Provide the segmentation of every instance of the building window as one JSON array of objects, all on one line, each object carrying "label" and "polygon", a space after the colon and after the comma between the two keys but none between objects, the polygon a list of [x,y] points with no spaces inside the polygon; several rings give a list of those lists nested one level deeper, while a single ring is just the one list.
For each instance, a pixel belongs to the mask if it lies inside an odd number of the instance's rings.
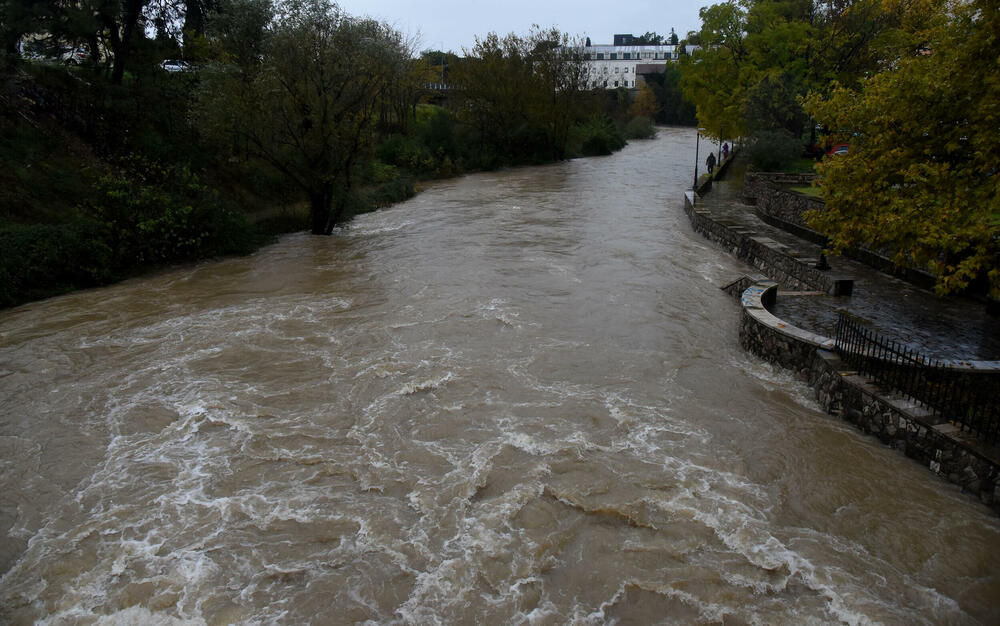
[{"label": "building window", "polygon": [[627,53],[623,53],[623,59],[626,60],[630,60],[630,53],[626,52]]},{"label": "building window", "polygon": [[619,86],[619,81],[614,81],[614,86],[617,87]]},{"label": "building window", "polygon": [[623,73],[627,73],[629,72],[629,68],[628,67],[624,67],[626,68],[623,68]]},{"label": "building window", "polygon": [[615,73],[619,73],[620,69],[619,67],[615,67],[614,70]]},{"label": "building window", "polygon": [[604,58],[604,53],[596,53],[596,59],[599,60],[603,60]]},{"label": "building window", "polygon": [[610,60],[616,60],[617,58],[617,53],[610,53]]}]

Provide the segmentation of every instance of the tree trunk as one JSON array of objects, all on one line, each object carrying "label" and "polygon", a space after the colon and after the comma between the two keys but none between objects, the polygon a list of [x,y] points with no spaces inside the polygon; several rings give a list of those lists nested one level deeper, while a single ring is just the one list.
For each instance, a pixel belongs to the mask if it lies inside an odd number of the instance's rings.
[{"label": "tree trunk", "polygon": [[122,85],[126,64],[132,48],[133,38],[137,32],[138,22],[147,0],[126,0],[123,6],[120,29],[113,29],[111,33],[112,47],[114,56],[111,79],[112,84]]},{"label": "tree trunk", "polygon": [[332,193],[329,188],[310,193],[311,217],[311,232],[315,235],[329,235],[332,231],[332,224],[328,230],[328,225],[331,221],[332,213]]}]

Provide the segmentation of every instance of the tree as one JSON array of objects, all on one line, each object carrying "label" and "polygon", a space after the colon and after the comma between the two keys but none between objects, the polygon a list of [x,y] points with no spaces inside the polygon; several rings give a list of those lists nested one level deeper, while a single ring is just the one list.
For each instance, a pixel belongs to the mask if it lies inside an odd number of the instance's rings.
[{"label": "tree", "polygon": [[70,3],[70,11],[82,8],[91,10],[98,26],[97,37],[93,37],[93,32],[81,32],[80,35],[90,39],[102,38],[106,49],[110,52],[111,62],[111,83],[117,85],[122,85],[126,68],[130,60],[137,40],[144,38],[145,22],[144,10],[151,0],[121,0],[117,1],[99,0],[90,0],[89,7],[86,2],[81,5]]},{"label": "tree", "polygon": [[184,16],[183,29],[185,37],[185,45],[188,38],[202,35],[205,29],[207,16],[217,8],[218,0],[184,0]]},{"label": "tree", "polygon": [[658,109],[655,119],[658,123],[693,126],[697,124],[696,110],[694,106],[685,99],[680,85],[681,77],[681,71],[676,65],[668,64],[661,73],[655,73],[644,75],[644,79],[656,97]]},{"label": "tree", "polygon": [[[324,0],[291,0],[280,5],[280,10],[264,23],[259,42],[262,54],[259,58],[243,58],[243,65],[211,73],[204,82],[197,113],[206,134],[231,141],[233,146],[269,163],[305,193],[309,200],[313,234],[330,234],[335,225],[347,217],[357,170],[372,149],[372,128],[387,88],[406,77],[411,59],[400,34],[376,20],[352,18]],[[229,7],[262,17],[270,10],[270,4],[257,0],[238,0]],[[255,36],[251,27],[246,33],[235,32],[232,37],[244,49],[253,50]],[[240,26],[239,17],[231,21]]]},{"label": "tree", "polygon": [[701,9],[700,14],[703,24],[697,38],[705,44],[692,55],[683,56],[681,60],[682,77],[681,84],[686,99],[696,105],[698,123],[707,130],[707,135],[719,140],[746,135],[746,126],[743,111],[744,96],[748,80],[744,63],[749,54],[746,45],[746,10],[734,1]]},{"label": "tree", "polygon": [[655,94],[648,84],[647,85],[644,81],[640,88],[639,93],[629,108],[629,114],[634,117],[641,116],[653,119],[659,111],[660,107]]},{"label": "tree", "polygon": [[507,163],[565,158],[570,127],[580,119],[580,91],[584,84],[585,70],[580,44],[555,29],[541,30],[536,27],[526,36],[511,34],[501,38],[495,32],[477,40],[472,50],[466,50],[466,60],[454,70],[455,82],[460,88],[458,95],[462,101],[459,112],[463,120],[477,131],[480,152],[487,167]]},{"label": "tree", "polygon": [[992,0],[973,0],[950,6],[951,14],[941,13],[936,23],[922,32],[927,46],[902,58],[882,72],[859,81],[857,88],[839,87],[828,97],[813,95],[806,103],[807,111],[828,128],[837,130],[830,138],[850,142],[851,154],[825,160],[820,167],[825,209],[810,216],[810,224],[830,237],[830,249],[836,253],[854,245],[887,251],[898,266],[926,266],[938,276],[937,288],[942,294],[963,289],[978,276],[986,275],[993,298],[1000,298],[1000,201],[998,195],[1000,156],[996,149],[996,132],[1000,124],[1000,77],[996,70],[996,51],[1000,45],[1000,10]]},{"label": "tree", "polygon": [[42,0],[0,0],[0,44],[2,48],[1,53],[13,58],[19,56],[19,44],[25,34],[36,32],[40,30],[40,24],[49,21],[52,8],[50,3]]},{"label": "tree", "polygon": [[705,45],[683,64],[685,94],[698,105],[699,123],[715,133],[746,135],[780,129],[804,140],[808,128],[810,144],[814,143],[813,127],[802,108],[801,99],[811,92],[828,93],[833,79],[846,86],[893,64],[901,55],[919,47],[918,25],[925,23],[938,0],[827,0],[731,0],[701,10],[702,28],[697,38]]}]

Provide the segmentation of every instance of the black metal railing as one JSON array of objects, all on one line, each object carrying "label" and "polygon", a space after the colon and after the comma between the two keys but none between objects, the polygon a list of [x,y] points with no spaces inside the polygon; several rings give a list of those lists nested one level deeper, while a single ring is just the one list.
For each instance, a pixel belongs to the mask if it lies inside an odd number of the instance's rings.
[{"label": "black metal railing", "polygon": [[841,310],[838,315],[836,331],[836,350],[841,359],[860,374],[870,377],[880,386],[888,388],[919,403],[939,416],[987,443],[995,445],[1000,437],[1000,374],[979,375],[953,367],[940,360],[929,358],[902,344],[885,338],[863,324],[861,320]]}]

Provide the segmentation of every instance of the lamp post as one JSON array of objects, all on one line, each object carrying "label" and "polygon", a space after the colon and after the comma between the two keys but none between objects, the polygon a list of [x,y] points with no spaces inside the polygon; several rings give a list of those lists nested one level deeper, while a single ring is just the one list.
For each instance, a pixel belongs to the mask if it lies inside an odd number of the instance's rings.
[{"label": "lamp post", "polygon": [[693,188],[697,193],[698,181],[698,175],[699,153],[700,133],[706,130],[703,128],[698,128],[696,135],[696,155],[694,173],[694,179]]}]

